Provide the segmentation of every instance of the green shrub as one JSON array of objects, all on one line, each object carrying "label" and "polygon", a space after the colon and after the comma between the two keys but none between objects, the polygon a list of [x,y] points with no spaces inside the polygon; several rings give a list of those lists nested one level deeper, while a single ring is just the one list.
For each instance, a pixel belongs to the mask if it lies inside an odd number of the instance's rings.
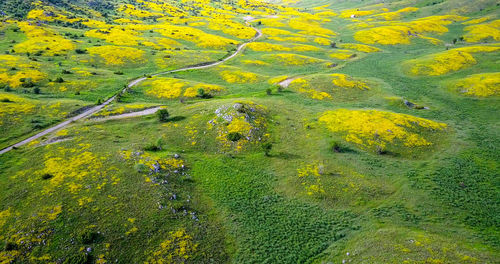
[{"label": "green shrub", "polygon": [[98,242],[99,236],[100,236],[99,233],[96,232],[92,230],[87,229],[85,230],[84,230],[78,234],[78,241],[83,244],[86,245]]},{"label": "green shrub", "polygon": [[45,180],[51,179],[53,176],[52,174],[46,173],[42,175],[42,179]]},{"label": "green shrub", "polygon": [[242,135],[240,133],[236,132],[230,132],[232,133],[228,133],[227,138],[229,140],[234,142],[239,141],[242,137]]},{"label": "green shrub", "polygon": [[64,264],[86,264],[91,262],[90,258],[87,254],[83,253],[78,253],[77,254],[67,257],[63,263]]},{"label": "green shrub", "polygon": [[271,151],[273,146],[272,143],[268,142],[267,142],[263,144],[262,145],[262,149],[264,150],[265,156],[270,156],[270,151]]},{"label": "green shrub", "polygon": [[158,119],[160,122],[164,122],[168,121],[170,115],[167,109],[161,109],[157,111],[157,115]]}]

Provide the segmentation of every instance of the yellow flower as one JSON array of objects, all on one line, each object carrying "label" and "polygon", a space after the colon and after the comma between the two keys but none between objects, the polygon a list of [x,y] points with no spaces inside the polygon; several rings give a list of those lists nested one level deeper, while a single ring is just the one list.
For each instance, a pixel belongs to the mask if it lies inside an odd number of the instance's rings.
[{"label": "yellow flower", "polygon": [[144,55],[144,51],[135,48],[127,47],[112,46],[106,45],[108,46],[101,46],[88,48],[89,54],[102,58],[107,65],[122,65],[126,63],[142,63],[145,61],[143,57]]},{"label": "yellow flower", "polygon": [[466,95],[471,96],[483,97],[500,95],[500,72],[494,73],[487,73],[477,74],[471,75],[463,79],[457,81],[454,86],[455,90]]},{"label": "yellow flower", "polygon": [[346,141],[352,142],[368,149],[375,147],[385,148],[387,144],[401,144],[406,147],[427,146],[434,144],[415,131],[426,130],[434,131],[446,129],[446,124],[433,121],[408,115],[374,110],[357,110],[337,109],[339,110],[325,112],[319,117],[319,122],[324,124],[330,131],[343,134]]}]

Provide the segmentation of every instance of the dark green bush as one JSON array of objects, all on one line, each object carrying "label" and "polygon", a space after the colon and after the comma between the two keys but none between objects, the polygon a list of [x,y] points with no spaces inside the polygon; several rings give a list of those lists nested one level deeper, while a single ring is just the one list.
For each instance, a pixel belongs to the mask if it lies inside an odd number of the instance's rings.
[{"label": "dark green bush", "polygon": [[227,135],[227,139],[234,142],[239,141],[242,137],[242,135],[240,133],[236,132],[232,132]]},{"label": "dark green bush", "polygon": [[170,115],[167,109],[161,109],[157,111],[157,115],[158,119],[160,122],[164,122],[168,121]]}]

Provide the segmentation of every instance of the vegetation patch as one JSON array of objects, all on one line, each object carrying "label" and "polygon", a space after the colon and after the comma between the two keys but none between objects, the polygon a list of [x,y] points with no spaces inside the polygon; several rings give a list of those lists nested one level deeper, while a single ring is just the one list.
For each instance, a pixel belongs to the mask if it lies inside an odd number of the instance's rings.
[{"label": "vegetation patch", "polygon": [[387,151],[394,151],[398,148],[402,148],[403,151],[413,148],[427,147],[434,144],[430,136],[428,138],[425,134],[441,132],[447,128],[446,124],[408,115],[376,110],[355,110],[339,109],[337,110],[324,112],[319,118],[319,122],[324,125],[332,132],[343,134],[345,140],[356,144],[362,148],[380,153]]},{"label": "vegetation patch", "polygon": [[453,89],[459,93],[468,96],[483,97],[496,96],[500,94],[500,73],[484,73],[482,74],[477,74],[471,75],[465,78],[455,81],[453,85]]},{"label": "vegetation patch", "polygon": [[216,116],[208,122],[208,129],[217,131],[217,141],[221,144],[223,151],[229,151],[234,150],[238,152],[242,151],[248,146],[262,143],[269,139],[270,134],[267,133],[267,108],[261,105],[248,101],[242,102],[238,101],[231,105],[220,106],[215,112]]}]

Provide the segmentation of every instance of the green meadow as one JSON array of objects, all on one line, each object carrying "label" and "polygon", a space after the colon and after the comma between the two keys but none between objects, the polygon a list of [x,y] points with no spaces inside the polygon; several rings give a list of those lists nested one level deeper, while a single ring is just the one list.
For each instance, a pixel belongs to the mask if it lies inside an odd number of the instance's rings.
[{"label": "green meadow", "polygon": [[500,71],[500,6],[494,1],[437,0],[344,1],[172,0],[32,1],[8,0],[0,2],[0,149],[6,148],[85,112],[90,115],[0,155],[0,263],[335,263],[498,263],[500,248],[500,149],[499,119]]}]

